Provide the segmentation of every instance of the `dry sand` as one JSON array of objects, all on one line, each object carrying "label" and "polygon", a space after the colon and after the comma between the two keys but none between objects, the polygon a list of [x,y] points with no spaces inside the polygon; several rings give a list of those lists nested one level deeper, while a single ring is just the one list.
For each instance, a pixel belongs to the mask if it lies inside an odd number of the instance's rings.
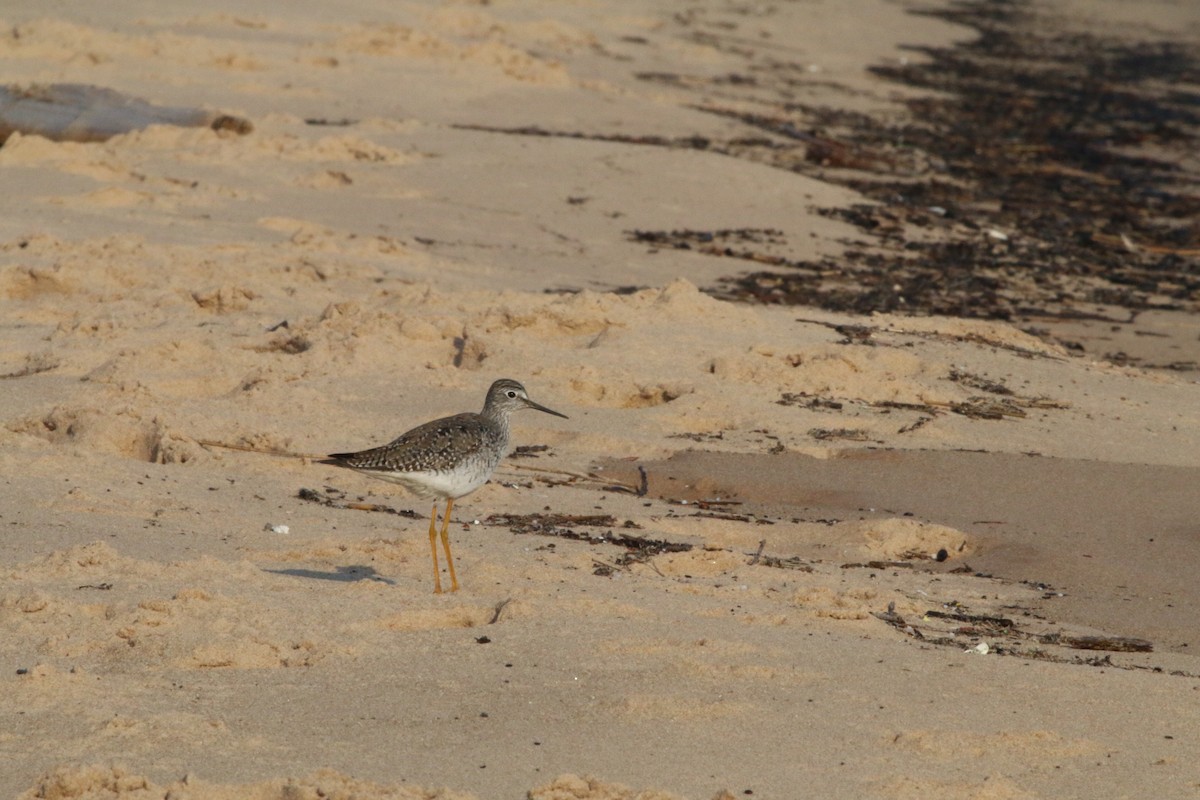
[{"label": "dry sand", "polygon": [[[800,101],[885,113],[901,90],[871,77],[864,66],[914,55],[900,45],[947,44],[970,33],[882,0],[776,5],[636,3],[232,3],[131,2],[5,9],[0,54],[7,81],[94,83],[165,105],[201,106],[251,119],[251,135],[161,126],[86,145],[16,135],[0,149],[0,526],[0,797],[24,797],[771,798],[1196,797],[1200,792],[1200,643],[1196,495],[1200,474],[1200,384],[1077,357],[1004,324],[726,305],[701,293],[729,264],[630,242],[631,229],[771,227],[786,232],[796,258],[836,253],[850,229],[811,210],[858,201],[848,189],[716,154],[585,139],[512,136],[463,126],[543,128],[627,136],[745,136],[735,122],[690,108],[693,96],[637,74],[730,75],[761,53],[809,65]],[[535,399],[571,417],[517,416],[516,444],[546,445],[454,508],[460,593],[431,595],[424,502],[331,466],[207,445],[208,441],[310,456],[377,444],[430,417],[478,407],[493,378],[522,379]],[[1011,388],[999,420],[949,413],[978,394],[964,374]],[[1147,638],[1154,652],[1099,652],[1063,646],[1086,636]],[[1200,40],[1188,3],[1158,3],[1157,27]],[[1084,22],[1131,31],[1121,3],[1092,3]],[[834,325],[873,325],[872,345],[849,343]],[[611,541],[624,535],[677,546],[629,550]],[[852,429],[853,438],[821,439],[820,429]],[[521,524],[532,512],[578,516]],[[366,513],[372,503],[415,514]]]}]

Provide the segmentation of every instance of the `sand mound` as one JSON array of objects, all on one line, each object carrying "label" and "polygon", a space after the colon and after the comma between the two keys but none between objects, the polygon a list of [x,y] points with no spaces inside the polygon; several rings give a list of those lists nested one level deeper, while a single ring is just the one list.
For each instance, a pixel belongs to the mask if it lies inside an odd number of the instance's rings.
[{"label": "sand mound", "polygon": [[154,798],[181,796],[203,800],[302,800],[363,798],[369,800],[469,800],[476,796],[443,789],[433,791],[411,786],[386,786],[345,776],[332,770],[320,770],[300,779],[275,779],[256,783],[236,784],[210,783],[190,776],[161,786],[123,766],[110,765],[66,766],[59,767],[42,776],[34,786],[19,796],[19,800],[150,800]]}]

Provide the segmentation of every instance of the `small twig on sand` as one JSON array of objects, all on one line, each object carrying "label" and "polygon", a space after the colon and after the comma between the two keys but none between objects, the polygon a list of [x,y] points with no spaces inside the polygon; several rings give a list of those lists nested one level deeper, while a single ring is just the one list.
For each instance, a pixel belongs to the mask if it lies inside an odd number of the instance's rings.
[{"label": "small twig on sand", "polygon": [[496,604],[494,608],[493,614],[487,624],[495,624],[499,619],[504,609],[512,600],[512,598],[508,598]]},{"label": "small twig on sand", "polygon": [[616,491],[623,491],[637,494],[636,487],[615,481],[610,478],[592,473],[580,473],[513,462],[505,462],[504,470],[541,473],[541,481],[553,484],[552,478],[557,476],[562,484],[574,484],[578,482],[598,485],[605,489]]},{"label": "small twig on sand", "polygon": [[319,460],[326,457],[323,455],[296,453],[275,449],[220,442],[214,440],[198,439],[197,444],[210,448],[217,448],[268,455],[279,457]]}]

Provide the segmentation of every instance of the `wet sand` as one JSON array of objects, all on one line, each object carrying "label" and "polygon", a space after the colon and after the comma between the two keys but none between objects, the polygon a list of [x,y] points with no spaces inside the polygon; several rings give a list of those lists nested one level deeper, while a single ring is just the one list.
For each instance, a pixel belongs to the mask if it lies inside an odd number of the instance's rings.
[{"label": "wet sand", "polygon": [[[736,502],[736,512],[770,520],[879,520],[903,516],[960,530],[973,549],[967,561],[975,571],[1010,581],[1045,584],[1049,595],[1029,607],[1048,620],[1153,640],[1159,650],[1191,655],[1200,640],[1200,629],[1191,611],[1197,601],[1195,544],[1198,533],[1192,489],[1200,478],[1196,467],[1115,463],[1008,453],[858,450],[823,459],[796,454],[758,455],[683,452],[666,461],[646,463],[650,496],[697,501],[716,497]],[[811,543],[803,552],[813,558],[830,558]],[[609,466],[609,472],[635,482],[636,474]],[[778,543],[772,529],[762,529],[769,547]]]}]

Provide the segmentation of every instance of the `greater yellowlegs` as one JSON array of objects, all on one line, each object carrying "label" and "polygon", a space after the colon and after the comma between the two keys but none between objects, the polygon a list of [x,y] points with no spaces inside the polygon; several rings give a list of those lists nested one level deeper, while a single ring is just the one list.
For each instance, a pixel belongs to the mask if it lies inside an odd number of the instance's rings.
[{"label": "greater yellowlegs", "polygon": [[429,422],[412,429],[385,445],[353,453],[331,454],[325,463],[350,468],[376,478],[400,484],[421,498],[434,500],[429,530],[435,580],[435,593],[442,592],[436,542],[438,500],[446,500],[440,535],[448,566],[452,592],[458,589],[448,534],[448,525],[454,500],[473,492],[487,481],[507,452],[510,437],[509,416],[514,411],[530,408],[564,418],[568,417],[530,400],[522,383],[509,379],[500,379],[491,384],[481,413],[463,413]]}]

